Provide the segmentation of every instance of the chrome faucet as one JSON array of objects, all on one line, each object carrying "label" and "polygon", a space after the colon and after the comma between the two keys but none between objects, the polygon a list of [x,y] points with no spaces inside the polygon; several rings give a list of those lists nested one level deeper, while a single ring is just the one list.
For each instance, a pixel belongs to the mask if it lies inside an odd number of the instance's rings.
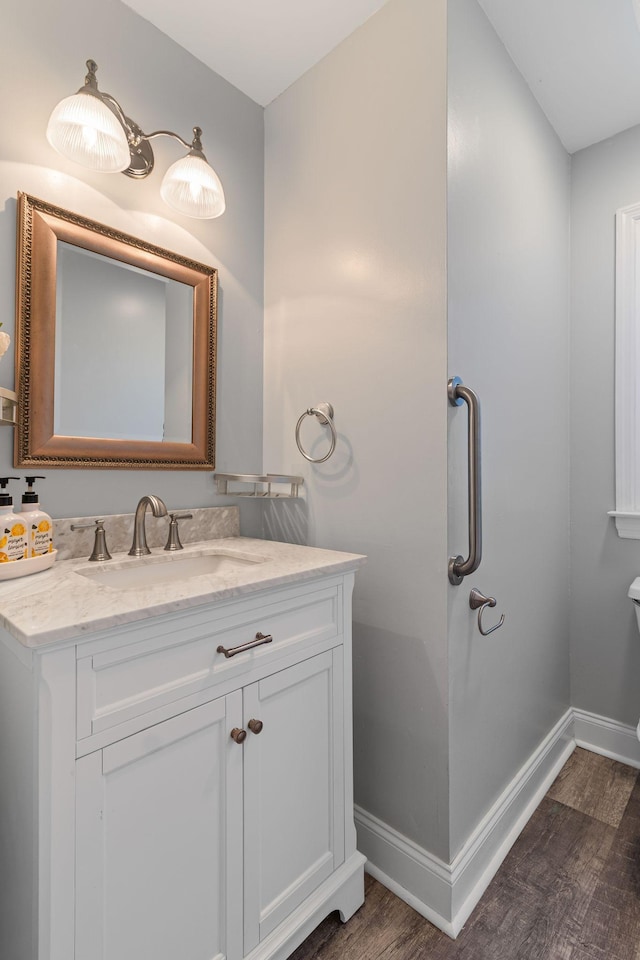
[{"label": "chrome faucet", "polygon": [[130,556],[140,557],[150,554],[151,552],[147,544],[145,522],[147,506],[150,506],[154,517],[167,516],[167,509],[165,504],[162,499],[154,495],[147,495],[142,497],[138,503],[135,514],[134,525],[134,532],[132,546],[129,552]]}]

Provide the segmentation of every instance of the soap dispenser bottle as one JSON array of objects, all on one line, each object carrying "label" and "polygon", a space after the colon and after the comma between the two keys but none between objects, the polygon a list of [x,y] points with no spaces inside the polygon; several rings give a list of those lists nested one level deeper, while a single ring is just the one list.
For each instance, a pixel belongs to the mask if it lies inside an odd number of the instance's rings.
[{"label": "soap dispenser bottle", "polygon": [[37,557],[53,551],[53,525],[51,517],[40,509],[38,494],[33,488],[36,480],[46,478],[39,476],[26,476],[25,480],[27,484],[27,489],[22,497],[22,515],[27,529],[29,557]]},{"label": "soap dispenser bottle", "polygon": [[28,557],[28,543],[27,526],[23,519],[13,512],[13,501],[11,495],[5,490],[10,479],[20,479],[16,477],[5,477],[0,479],[0,562],[7,562],[20,560]]}]

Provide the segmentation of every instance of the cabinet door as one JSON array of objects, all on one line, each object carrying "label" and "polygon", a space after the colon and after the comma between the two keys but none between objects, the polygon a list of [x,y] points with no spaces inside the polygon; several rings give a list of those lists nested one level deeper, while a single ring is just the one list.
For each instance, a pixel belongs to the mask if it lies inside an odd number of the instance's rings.
[{"label": "cabinet door", "polygon": [[242,694],[238,692],[189,711],[80,759],[77,764],[76,911],[76,960],[238,960],[242,955],[242,865],[242,749],[230,737],[231,727],[241,725]]},{"label": "cabinet door", "polygon": [[[244,949],[247,954],[305,899],[344,859],[343,700],[342,648],[333,649],[261,680],[244,689],[244,728],[248,731],[244,749],[245,928]],[[251,720],[261,720],[263,727],[259,734],[251,732]]]}]

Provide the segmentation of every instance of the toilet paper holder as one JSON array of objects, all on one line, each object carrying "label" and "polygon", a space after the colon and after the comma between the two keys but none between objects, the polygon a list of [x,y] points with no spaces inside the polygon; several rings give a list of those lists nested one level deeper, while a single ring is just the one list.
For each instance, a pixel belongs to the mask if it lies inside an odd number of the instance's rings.
[{"label": "toilet paper holder", "polygon": [[485,597],[478,588],[473,588],[470,593],[469,601],[469,605],[472,610],[478,610],[478,628],[481,635],[486,636],[500,628],[503,624],[506,616],[502,614],[498,623],[486,630],[483,628],[482,619],[482,615],[487,607],[494,608],[498,601],[493,597]]}]

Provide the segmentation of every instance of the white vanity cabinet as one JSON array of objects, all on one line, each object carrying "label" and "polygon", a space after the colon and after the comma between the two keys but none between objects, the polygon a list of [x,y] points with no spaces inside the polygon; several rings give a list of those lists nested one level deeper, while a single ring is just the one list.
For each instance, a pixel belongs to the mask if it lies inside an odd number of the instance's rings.
[{"label": "white vanity cabinet", "polygon": [[[363,901],[363,858],[355,849],[352,796],[350,600],[354,575],[348,572],[128,624],[68,642],[27,650],[6,634],[0,646],[0,720],[7,721],[10,704],[1,702],[10,685],[20,688],[17,728],[0,731],[0,756],[10,765],[13,784],[0,786],[1,815],[15,818],[19,842],[8,853],[16,868],[7,906],[0,908],[0,956],[20,960],[284,960],[325,915],[337,908],[345,921]],[[274,639],[228,658],[217,650],[251,643],[259,633]],[[30,811],[20,802],[32,791]]]},{"label": "white vanity cabinet", "polygon": [[231,863],[239,863],[242,850],[242,761],[237,752],[228,750],[229,724],[240,709],[238,694],[202,705],[78,759],[76,777],[76,926],[75,957],[85,960],[194,957],[217,958],[238,956],[238,940],[233,945],[233,916],[226,913],[233,900]]},{"label": "white vanity cabinet", "polygon": [[247,954],[295,910],[306,898],[344,862],[344,788],[342,775],[344,760],[342,649],[334,648],[254,683],[244,690],[244,724],[248,730],[256,717],[265,724],[258,737],[250,733],[244,745],[244,949]]}]

